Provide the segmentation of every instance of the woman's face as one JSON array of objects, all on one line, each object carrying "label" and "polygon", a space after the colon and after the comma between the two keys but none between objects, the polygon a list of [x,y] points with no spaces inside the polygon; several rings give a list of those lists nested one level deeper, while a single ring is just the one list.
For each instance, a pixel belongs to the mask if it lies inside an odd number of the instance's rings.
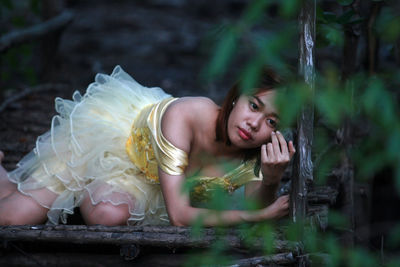
[{"label": "woman's face", "polygon": [[276,130],[279,118],[277,114],[277,111],[274,105],[274,99],[276,94],[275,90],[269,90],[250,96],[246,95],[242,95],[237,99],[228,119],[228,135],[232,144],[240,148],[254,148],[259,147],[269,141],[271,137],[271,133]]}]

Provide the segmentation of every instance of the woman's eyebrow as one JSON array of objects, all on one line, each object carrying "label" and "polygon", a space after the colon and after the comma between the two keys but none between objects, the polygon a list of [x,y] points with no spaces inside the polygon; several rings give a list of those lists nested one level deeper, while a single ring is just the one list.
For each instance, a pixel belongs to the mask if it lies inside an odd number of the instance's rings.
[{"label": "woman's eyebrow", "polygon": [[[253,95],[252,97],[256,99],[259,103],[261,106],[265,107],[265,103],[263,102],[262,101],[258,96]],[[270,113],[266,115],[271,116],[273,116],[278,119],[280,119],[279,115],[275,112],[270,112]]]},{"label": "woman's eyebrow", "polygon": [[260,105],[264,107],[265,105],[266,104],[262,102],[260,98],[254,95],[253,94],[253,98],[254,98],[258,101]]},{"label": "woman's eyebrow", "polygon": [[277,113],[273,112],[272,112],[267,115],[272,116],[273,116],[278,119],[280,119],[279,115]]}]

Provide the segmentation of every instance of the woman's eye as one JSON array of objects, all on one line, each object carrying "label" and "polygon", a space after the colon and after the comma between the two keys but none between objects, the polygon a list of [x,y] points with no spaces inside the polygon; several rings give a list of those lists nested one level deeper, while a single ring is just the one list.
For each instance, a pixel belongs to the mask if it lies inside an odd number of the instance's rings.
[{"label": "woman's eye", "polygon": [[256,110],[258,110],[258,108],[257,104],[251,101],[250,100],[250,105],[251,109]]},{"label": "woman's eye", "polygon": [[271,126],[275,128],[277,126],[277,122],[275,120],[271,119],[267,119],[267,123]]}]

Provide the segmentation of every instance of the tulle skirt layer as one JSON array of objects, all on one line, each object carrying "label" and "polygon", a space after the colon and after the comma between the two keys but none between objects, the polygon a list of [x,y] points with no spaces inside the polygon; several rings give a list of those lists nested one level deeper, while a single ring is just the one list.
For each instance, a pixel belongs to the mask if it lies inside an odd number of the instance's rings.
[{"label": "tulle skirt layer", "polygon": [[[18,184],[19,191],[33,198],[41,205],[49,209],[48,218],[50,223],[66,222],[67,214],[72,214],[75,207],[79,207],[85,197],[90,197],[92,204],[96,205],[101,202],[107,202],[115,205],[128,204],[130,215],[127,224],[161,224],[169,222],[159,185],[146,183],[142,173],[138,169],[129,159],[125,149],[125,144],[128,138],[133,121],[142,108],[170,96],[158,88],[151,88],[143,87],[117,66],[111,75],[98,74],[83,96],[78,92],[74,92],[72,100],[57,98],[55,104],[58,115],[53,117],[50,130],[38,138],[34,149],[19,162],[17,169],[8,174],[11,181]],[[44,187],[56,193],[57,197],[55,201],[47,199],[37,192]]]}]

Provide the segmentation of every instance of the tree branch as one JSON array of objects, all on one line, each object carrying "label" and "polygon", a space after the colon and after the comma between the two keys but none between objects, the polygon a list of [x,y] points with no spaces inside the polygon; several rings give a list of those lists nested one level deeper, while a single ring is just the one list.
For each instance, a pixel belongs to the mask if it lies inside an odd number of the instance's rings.
[{"label": "tree branch", "polygon": [[8,105],[25,97],[30,94],[39,92],[44,91],[58,89],[63,90],[69,87],[65,84],[42,84],[34,87],[29,87],[22,90],[22,91],[15,94],[3,101],[0,106],[0,113],[6,109]]},{"label": "tree branch", "polygon": [[70,11],[64,11],[63,13],[47,21],[22,30],[17,30],[9,33],[5,35],[0,38],[0,52],[2,53],[12,47],[20,44],[26,42],[39,38],[51,32],[55,31],[64,27],[72,21],[73,17],[73,13]]}]

